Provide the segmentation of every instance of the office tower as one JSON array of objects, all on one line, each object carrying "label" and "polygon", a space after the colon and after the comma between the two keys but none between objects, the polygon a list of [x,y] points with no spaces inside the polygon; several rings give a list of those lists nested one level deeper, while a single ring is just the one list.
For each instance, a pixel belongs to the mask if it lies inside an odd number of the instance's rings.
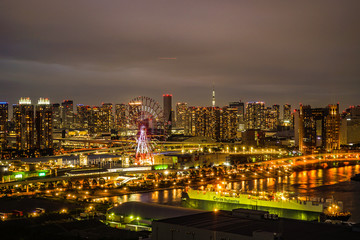
[{"label": "office tower", "polygon": [[7,133],[8,115],[8,103],[6,102],[0,102],[0,153],[7,148]]},{"label": "office tower", "polygon": [[329,151],[336,150],[340,148],[340,124],[339,105],[330,105],[325,108],[311,108],[310,106],[306,106],[300,105],[299,118],[299,122],[298,129],[294,130],[299,132],[299,150],[305,153],[311,153],[317,150],[324,150]]},{"label": "office tower", "polygon": [[127,125],[126,116],[126,105],[124,104],[116,104],[115,107],[115,127],[117,130],[126,129],[126,123]]},{"label": "office tower", "polygon": [[101,125],[100,130],[102,132],[110,132],[112,127],[113,120],[112,107],[112,103],[103,103],[101,107],[100,116]]},{"label": "office tower", "polygon": [[352,106],[348,108],[342,113],[341,126],[341,130],[340,134],[341,138],[341,144],[345,145],[349,145],[351,146],[360,143],[360,106]]},{"label": "office tower", "polygon": [[259,129],[263,130],[267,127],[264,126],[266,125],[265,118],[265,103],[263,102],[248,102],[246,108],[246,122],[246,129]]},{"label": "office tower", "polygon": [[244,103],[240,101],[238,102],[230,102],[229,105],[230,108],[235,108],[237,109],[237,113],[238,131],[244,131],[245,129],[244,114],[245,110],[244,107]]},{"label": "office tower", "polygon": [[73,101],[71,100],[64,100],[62,104],[61,110],[62,126],[60,126],[64,129],[70,129],[73,127],[74,119]]},{"label": "office tower", "polygon": [[283,125],[285,126],[289,126],[291,127],[293,125],[292,122],[291,109],[291,105],[287,104],[286,104],[284,105],[283,106]]},{"label": "office tower", "polygon": [[34,148],[34,139],[35,135],[34,130],[34,107],[31,103],[30,98],[22,98],[19,100],[19,104],[13,104],[13,114],[15,125],[16,142],[17,150],[29,150]]},{"label": "office tower", "polygon": [[177,103],[176,108],[176,127],[179,128],[185,128],[186,119],[186,115],[187,107],[188,109],[187,103]]},{"label": "office tower", "polygon": [[35,119],[36,127],[36,148],[41,150],[48,149],[52,149],[53,147],[53,142],[52,111],[52,107],[48,98],[40,98],[36,107],[36,115]]},{"label": "office tower", "polygon": [[172,95],[170,94],[164,94],[163,97],[164,115],[165,131],[166,129],[168,135],[169,134],[171,133],[172,124],[171,119],[172,121],[171,111],[172,113]]},{"label": "office tower", "polygon": [[60,104],[56,103],[52,105],[52,109],[53,123],[53,128],[54,130],[58,130],[61,129],[61,108]]}]

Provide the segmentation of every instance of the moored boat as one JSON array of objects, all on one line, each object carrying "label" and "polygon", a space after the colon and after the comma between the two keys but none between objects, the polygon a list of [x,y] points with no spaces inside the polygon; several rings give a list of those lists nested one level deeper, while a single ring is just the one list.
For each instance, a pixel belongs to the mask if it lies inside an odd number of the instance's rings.
[{"label": "moored boat", "polygon": [[324,215],[328,219],[340,220],[345,221],[350,218],[351,214],[343,211],[343,202],[337,202],[333,199],[312,198],[308,197],[300,196],[286,192],[278,192],[274,193],[264,192],[258,192],[254,191],[248,192],[229,190],[225,190],[220,186],[215,187],[209,184],[206,188],[202,188],[197,190],[189,188],[184,191],[183,197],[186,197],[190,199],[199,200],[242,205],[249,206],[254,209],[263,208],[271,209],[272,208],[316,213]]}]

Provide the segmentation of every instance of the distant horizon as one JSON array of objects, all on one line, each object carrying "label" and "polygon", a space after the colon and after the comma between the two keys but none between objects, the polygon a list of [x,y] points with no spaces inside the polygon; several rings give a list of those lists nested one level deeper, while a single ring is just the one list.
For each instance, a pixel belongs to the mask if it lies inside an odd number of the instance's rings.
[{"label": "distant horizon", "polygon": [[[292,110],[297,109],[302,105],[309,105],[313,108],[320,108],[325,107],[331,104],[339,104],[339,108],[340,112],[341,112],[351,107],[360,105],[360,102],[357,104],[347,106],[343,106],[340,102],[329,103],[324,105],[317,105],[309,104],[301,102],[296,105],[289,103],[291,102],[279,103],[273,103],[269,104],[265,101],[259,100],[253,100],[246,101],[242,100],[236,100],[228,101],[223,104],[216,104],[216,107],[220,107],[220,108],[228,106],[232,102],[237,102],[242,101],[245,105],[250,102],[264,102],[266,107],[271,107],[274,105],[280,105],[280,109],[282,112],[282,107],[286,104],[290,104]],[[89,104],[85,102],[81,101],[78,102],[72,98],[65,98],[59,101],[52,101],[51,97],[38,96],[40,97],[33,98],[29,97],[32,105],[36,105],[40,98],[48,98],[51,104],[60,104],[66,100],[72,100],[74,105],[73,105],[75,110],[77,105],[94,106],[100,106],[104,103],[110,103],[114,105],[119,104],[126,104],[130,101],[139,96],[135,96],[127,101],[120,102],[106,101],[101,101],[97,104]],[[211,107],[212,101],[212,97],[208,101],[208,105],[192,104],[188,102],[184,101],[174,101],[174,95],[171,93],[165,93],[167,94],[171,94],[173,98],[172,99],[172,107],[175,109],[177,103],[187,103],[189,107]],[[29,96],[23,96],[18,98],[17,102],[11,102],[5,99],[0,99],[0,102],[7,102],[11,106],[18,103],[21,98],[26,98]],[[144,96],[149,97],[155,100],[162,106],[163,101],[162,100],[162,95],[156,99],[150,96]]]}]

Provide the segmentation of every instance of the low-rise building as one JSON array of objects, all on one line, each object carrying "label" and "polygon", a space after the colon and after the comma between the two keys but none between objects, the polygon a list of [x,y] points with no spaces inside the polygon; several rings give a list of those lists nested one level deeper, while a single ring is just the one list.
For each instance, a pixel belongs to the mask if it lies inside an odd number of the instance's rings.
[{"label": "low-rise building", "polygon": [[297,220],[282,218],[278,218],[277,216],[264,211],[258,211],[243,209],[235,209],[232,211],[221,211],[207,212],[153,221],[152,226],[152,240],[181,240],[185,239],[200,240],[267,240],[284,239],[298,240],[341,239],[360,239],[360,233],[356,227],[348,226]]}]

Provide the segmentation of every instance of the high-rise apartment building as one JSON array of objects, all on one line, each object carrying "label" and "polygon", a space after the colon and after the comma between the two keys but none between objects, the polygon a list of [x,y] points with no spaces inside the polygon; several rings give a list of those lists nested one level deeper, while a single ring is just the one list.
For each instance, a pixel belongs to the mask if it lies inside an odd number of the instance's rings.
[{"label": "high-rise apartment building", "polygon": [[61,118],[62,122],[61,127],[64,129],[69,129],[73,128],[74,120],[74,116],[73,101],[71,100],[65,100],[62,102],[61,109]]},{"label": "high-rise apartment building", "polygon": [[126,104],[116,104],[115,107],[115,127],[117,130],[126,129],[127,120],[126,117]]},{"label": "high-rise apartment building", "polygon": [[293,126],[292,119],[291,109],[291,105],[287,104],[286,104],[284,105],[283,106],[283,125],[286,126],[291,126],[289,127]]},{"label": "high-rise apartment building", "polygon": [[7,133],[8,115],[8,103],[6,102],[0,102],[0,153],[5,149],[7,148]]},{"label": "high-rise apartment building", "polygon": [[274,112],[275,125],[273,129],[276,129],[280,124],[280,105],[274,105],[273,104],[272,109]]},{"label": "high-rise apartment building", "polygon": [[91,108],[89,105],[77,104],[77,111],[76,124],[78,128],[87,129],[89,128],[89,123],[91,115]]},{"label": "high-rise apartment building", "polygon": [[185,122],[184,131],[185,135],[194,136],[195,136],[195,126],[196,108],[194,107],[188,107],[186,111]]},{"label": "high-rise apartment building", "polygon": [[101,124],[100,131],[103,132],[110,132],[113,125],[114,119],[112,111],[112,103],[103,103],[101,107],[100,108],[101,112],[100,113],[100,118]]},{"label": "high-rise apartment building", "polygon": [[236,138],[236,135],[238,127],[238,120],[237,115],[238,109],[236,108],[224,107],[222,110],[221,115],[221,119],[220,123],[221,129],[221,134],[220,139],[223,140],[232,140]]},{"label": "high-rise apartment building", "polygon": [[177,103],[176,108],[176,127],[179,128],[185,128],[186,116],[187,109],[188,107],[187,103]]},{"label": "high-rise apartment building", "polygon": [[56,103],[52,105],[52,109],[53,123],[53,128],[54,130],[58,130],[61,129],[61,105],[58,103]]},{"label": "high-rise apartment building", "polygon": [[340,136],[342,145],[349,145],[351,146],[355,144],[359,144],[360,142],[360,106],[352,106],[348,108],[342,113],[341,126]]},{"label": "high-rise apartment building", "polygon": [[263,102],[248,102],[246,106],[246,122],[246,129],[259,129],[263,130],[266,128],[265,113],[265,103]]},{"label": "high-rise apartment building", "polygon": [[34,126],[34,107],[31,103],[30,98],[21,98],[18,104],[13,104],[13,118],[15,123],[16,145],[18,150],[29,150],[35,148],[34,139],[35,135]]},{"label": "high-rise apartment building", "polygon": [[103,106],[95,106],[91,108],[91,112],[88,125],[89,132],[93,134],[96,133],[110,132],[111,130],[113,120],[112,109],[112,104],[110,103],[105,103],[101,105]]},{"label": "high-rise apartment building", "polygon": [[90,116],[88,125],[89,133],[91,133],[92,134],[101,132],[101,112],[101,108],[97,106],[93,106],[91,110],[91,116]]},{"label": "high-rise apartment building", "polygon": [[330,105],[325,108],[311,108],[310,106],[306,106],[300,105],[298,129],[294,129],[299,133],[299,151],[310,153],[316,150],[324,150],[329,151],[336,150],[340,148],[340,125],[339,104],[335,105]]},{"label": "high-rise apartment building", "polygon": [[171,116],[172,110],[172,95],[170,94],[164,94],[163,97],[163,102],[164,110],[163,108],[164,113],[164,117],[165,129],[169,135],[171,133],[172,125],[172,114]]},{"label": "high-rise apartment building", "polygon": [[217,141],[224,140],[232,140],[236,138],[237,128],[238,124],[237,119],[237,108],[232,108],[226,107],[222,109],[218,107],[188,107],[185,116],[185,124],[184,131],[186,135],[207,137]]},{"label": "high-rise apartment building", "polygon": [[230,102],[229,105],[230,108],[236,108],[237,110],[237,117],[238,127],[238,131],[244,131],[245,129],[245,120],[244,122],[245,112],[244,103],[240,101],[238,102]]},{"label": "high-rise apartment building", "polygon": [[265,107],[265,129],[268,130],[276,130],[280,123],[280,106],[278,105],[273,105],[273,107]]},{"label": "high-rise apartment building", "polygon": [[41,150],[48,149],[52,149],[53,147],[53,128],[52,113],[53,113],[51,104],[50,103],[49,99],[40,98],[36,107],[35,124],[36,122],[36,148]]},{"label": "high-rise apartment building", "polygon": [[329,104],[327,108],[326,107],[327,111],[325,122],[325,149],[328,151],[336,150],[340,149],[340,123],[339,104]]},{"label": "high-rise apartment building", "polygon": [[211,108],[207,108],[207,113],[206,132],[206,136],[215,140],[220,140],[223,136],[224,129],[221,127],[222,115],[223,112],[221,108],[217,107],[209,107]]}]

